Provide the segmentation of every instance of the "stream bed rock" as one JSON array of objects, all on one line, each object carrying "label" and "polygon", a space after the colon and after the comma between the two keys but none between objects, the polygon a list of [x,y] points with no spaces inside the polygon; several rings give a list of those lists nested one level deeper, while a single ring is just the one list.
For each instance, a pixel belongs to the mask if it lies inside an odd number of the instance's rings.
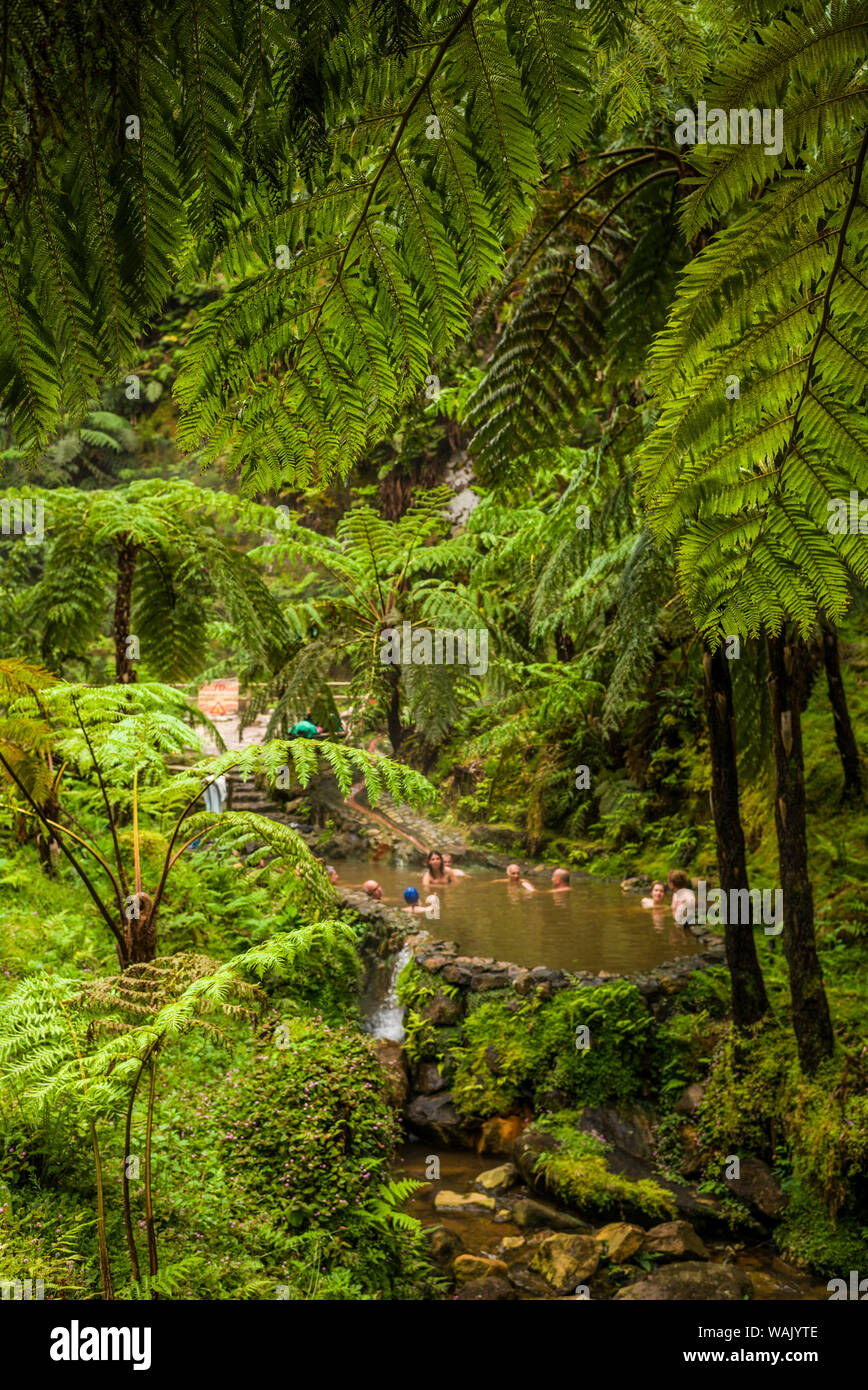
[{"label": "stream bed rock", "polygon": [[575,1287],[591,1278],[596,1271],[600,1260],[600,1248],[591,1236],[561,1233],[550,1236],[542,1243],[531,1261],[531,1267],[540,1273],[555,1293],[563,1294],[573,1291]]},{"label": "stream bed rock", "polygon": [[614,1296],[615,1301],[739,1301],[751,1294],[751,1281],[747,1274],[736,1266],[695,1262],[686,1262],[655,1271],[625,1288],[620,1289]]}]

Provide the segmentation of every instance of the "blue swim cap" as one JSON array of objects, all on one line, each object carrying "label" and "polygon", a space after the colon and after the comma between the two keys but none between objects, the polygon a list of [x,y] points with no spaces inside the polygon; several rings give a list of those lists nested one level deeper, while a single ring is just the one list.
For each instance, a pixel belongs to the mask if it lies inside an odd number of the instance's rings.
[{"label": "blue swim cap", "polygon": [[419,892],[416,887],[410,886],[404,890],[403,898],[409,904],[416,904],[419,900]]}]

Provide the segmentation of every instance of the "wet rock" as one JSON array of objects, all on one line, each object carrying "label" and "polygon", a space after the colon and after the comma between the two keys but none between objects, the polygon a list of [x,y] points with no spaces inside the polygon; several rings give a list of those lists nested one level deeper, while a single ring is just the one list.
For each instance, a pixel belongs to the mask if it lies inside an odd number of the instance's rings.
[{"label": "wet rock", "polygon": [[543,1277],[524,1263],[510,1265],[509,1274],[510,1283],[523,1292],[529,1294],[535,1298],[544,1299],[552,1297],[552,1290]]},{"label": "wet rock", "polygon": [[424,968],[432,973],[436,973],[448,964],[448,959],[445,955],[435,954],[427,957],[424,961]]},{"label": "wet rock", "polygon": [[594,1239],[612,1262],[621,1263],[630,1259],[641,1248],[645,1235],[644,1229],[640,1226],[622,1222],[613,1222],[594,1232]]},{"label": "wet rock", "polygon": [[491,1073],[496,1076],[501,1075],[501,1059],[497,1049],[492,1043],[486,1048],[485,1057],[485,1061],[488,1068]]},{"label": "wet rock", "polygon": [[565,1294],[574,1290],[577,1284],[585,1282],[595,1273],[600,1259],[600,1248],[591,1236],[575,1234],[555,1234],[543,1242],[531,1261],[531,1268],[540,1273],[555,1293]]},{"label": "wet rock", "polygon": [[439,1143],[465,1148],[473,1148],[475,1139],[474,1129],[459,1114],[453,1103],[451,1092],[442,1091],[435,1094],[416,1096],[403,1110],[405,1125],[421,1138],[434,1140]]},{"label": "wet rock", "polygon": [[516,1140],[513,1150],[513,1158],[524,1180],[530,1185],[534,1185],[536,1164],[540,1154],[557,1148],[557,1143],[553,1136],[543,1131],[536,1130],[531,1127],[522,1133]]},{"label": "wet rock", "polygon": [[448,983],[463,988],[467,987],[471,983],[472,973],[469,967],[464,965],[454,962],[445,966],[442,971],[442,977]]},{"label": "wet rock", "polygon": [[518,1171],[513,1163],[509,1162],[481,1172],[476,1179],[475,1185],[488,1192],[494,1192],[507,1189],[518,1180]]},{"label": "wet rock", "polygon": [[505,1277],[507,1273],[507,1266],[502,1260],[469,1254],[461,1254],[454,1260],[452,1268],[455,1279],[462,1284],[480,1278]]},{"label": "wet rock", "polygon": [[620,886],[623,892],[632,892],[636,893],[648,890],[651,886],[651,879],[644,875],[640,875],[627,878],[621,882]]},{"label": "wet rock", "polygon": [[458,998],[451,998],[444,994],[436,994],[427,1002],[421,1010],[421,1016],[436,1026],[446,1026],[458,1023],[462,1016],[462,1001]]},{"label": "wet rock", "polygon": [[423,1233],[431,1256],[438,1264],[444,1267],[451,1267],[452,1262],[463,1248],[463,1242],[458,1234],[443,1226],[425,1227]]},{"label": "wet rock", "polygon": [[697,1082],[687,1086],[674,1107],[676,1113],[686,1115],[693,1115],[698,1108],[704,1094],[705,1086]]},{"label": "wet rock", "polygon": [[483,1122],[476,1148],[480,1154],[512,1154],[516,1142],[521,1134],[526,1122],[520,1115],[493,1117]]},{"label": "wet rock", "polygon": [[780,1292],[780,1282],[774,1275],[762,1270],[748,1270],[751,1286],[752,1298],[756,1300],[775,1300]]},{"label": "wet rock", "polygon": [[637,990],[642,997],[650,1002],[656,1001],[662,993],[659,981],[653,977],[644,977],[634,980]]},{"label": "wet rock", "polygon": [[531,979],[539,986],[546,985],[550,986],[552,990],[556,990],[568,987],[571,983],[570,978],[564,971],[556,970],[543,966],[533,967],[530,973]]},{"label": "wet rock", "polygon": [[753,1157],[746,1157],[741,1160],[739,1178],[725,1178],[728,1187],[740,1200],[744,1201],[763,1216],[772,1220],[776,1219],[782,1214],[786,1201],[784,1194],[767,1164]]},{"label": "wet rock", "polygon": [[641,1247],[643,1252],[661,1255],[670,1260],[684,1260],[709,1259],[708,1251],[690,1223],[683,1221],[671,1221],[654,1227],[646,1232]]},{"label": "wet rock", "polygon": [[613,1295],[616,1301],[740,1301],[751,1293],[751,1285],[748,1276],[741,1270],[733,1266],[687,1262],[657,1270]]},{"label": "wet rock", "polygon": [[517,1294],[511,1283],[501,1277],[491,1276],[471,1280],[462,1287],[457,1295],[457,1301],[498,1301],[513,1300],[517,1299]]},{"label": "wet rock", "polygon": [[423,947],[427,944],[430,944],[430,933],[423,931],[407,936],[404,945],[415,952],[419,948]]},{"label": "wet rock", "polygon": [[512,1220],[512,1214],[508,1208],[502,1208],[497,1211],[492,1219],[496,1223],[502,1224]]},{"label": "wet rock", "polygon": [[521,1229],[531,1229],[549,1228],[555,1231],[574,1233],[585,1232],[590,1229],[586,1223],[566,1212],[561,1211],[549,1204],[528,1198],[521,1198],[512,1206],[512,1219]]},{"label": "wet rock", "polygon": [[502,1239],[497,1249],[497,1254],[502,1257],[510,1257],[515,1255],[527,1246],[527,1237],[523,1236],[507,1236]]},{"label": "wet rock", "polygon": [[499,970],[488,969],[472,971],[470,982],[470,990],[476,992],[503,989],[510,985],[510,975],[506,969]]},{"label": "wet rock", "polygon": [[447,1082],[439,1066],[429,1061],[418,1065],[415,1071],[414,1080],[414,1089],[421,1094],[428,1095],[436,1093],[445,1089]]},{"label": "wet rock", "polygon": [[[651,1144],[651,1129],[648,1116],[636,1109],[619,1111],[612,1107],[585,1107],[579,1122],[580,1129],[601,1135],[609,1146],[603,1156],[608,1171],[635,1181],[651,1179],[670,1196],[679,1217],[690,1222],[703,1232],[730,1233],[731,1219],[714,1199],[698,1195],[687,1186],[662,1177],[655,1169]],[[620,1213],[623,1217],[641,1221],[644,1214],[639,1210],[632,1211],[625,1208]]]},{"label": "wet rock", "polygon": [[458,1211],[469,1209],[492,1211],[496,1209],[496,1202],[494,1198],[485,1194],[475,1193],[462,1194],[446,1190],[442,1190],[435,1194],[434,1203],[434,1209]]},{"label": "wet rock", "polygon": [[376,1039],[374,1044],[378,1061],[384,1075],[384,1094],[388,1104],[399,1109],[405,1104],[409,1091],[409,1080],[406,1059],[402,1044],[386,1039]]}]

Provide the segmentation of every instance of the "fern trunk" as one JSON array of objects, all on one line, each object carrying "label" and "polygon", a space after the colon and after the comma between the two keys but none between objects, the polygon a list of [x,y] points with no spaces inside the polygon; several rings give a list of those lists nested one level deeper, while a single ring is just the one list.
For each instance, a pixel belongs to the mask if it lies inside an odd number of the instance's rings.
[{"label": "fern trunk", "polygon": [[[706,646],[703,652],[706,706],[712,773],[712,807],[715,825],[719,877],[726,901],[732,901],[731,892],[749,889],[743,828],[740,819],[733,697],[729,664],[720,646],[714,654]],[[749,924],[728,922],[725,928],[725,948],[731,983],[733,1021],[737,1028],[746,1028],[759,1020],[768,1010],[768,1000],[757,954],[751,913]]]},{"label": "fern trunk", "polygon": [[396,666],[387,675],[388,695],[387,724],[390,741],[392,746],[393,754],[397,754],[404,737],[404,730],[400,717],[401,692],[399,671]]},{"label": "fern trunk", "polygon": [[136,682],[136,674],[130,650],[132,591],[137,559],[137,546],[127,537],[119,541],[117,560],[117,582],[112,636],[115,648],[116,681],[120,684],[127,684]]},{"label": "fern trunk", "polygon": [[844,776],[842,802],[862,801],[863,785],[859,750],[851,721],[841,674],[837,633],[833,627],[824,625],[821,633],[824,661],[829,697],[832,708],[836,742],[841,760]]},{"label": "fern trunk", "polygon": [[812,888],[808,871],[803,752],[801,722],[802,695],[809,657],[804,643],[785,627],[778,637],[768,636],[770,677],[769,683],[776,771],[775,813],[783,907],[783,944],[788,966],[794,1028],[800,1065],[809,1074],[834,1050],[834,1036],[815,939]]}]

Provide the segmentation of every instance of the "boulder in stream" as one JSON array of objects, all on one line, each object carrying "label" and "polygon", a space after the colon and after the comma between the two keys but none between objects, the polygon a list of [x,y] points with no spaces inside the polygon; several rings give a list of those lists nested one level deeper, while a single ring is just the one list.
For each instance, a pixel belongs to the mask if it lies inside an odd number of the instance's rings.
[{"label": "boulder in stream", "polygon": [[463,1242],[458,1234],[443,1226],[424,1227],[424,1235],[430,1256],[442,1267],[451,1267],[453,1261],[463,1248]]},{"label": "boulder in stream", "polygon": [[494,1198],[485,1194],[475,1193],[462,1194],[446,1190],[442,1190],[435,1194],[434,1203],[435,1209],[458,1211],[470,1209],[494,1211],[497,1205]]},{"label": "boulder in stream", "polygon": [[483,1171],[476,1177],[475,1184],[484,1191],[492,1193],[512,1187],[518,1178],[518,1171],[513,1163],[507,1162],[494,1168]]},{"label": "boulder in stream", "polygon": [[524,1118],[518,1115],[492,1117],[483,1122],[477,1144],[477,1151],[481,1154],[512,1154],[514,1146],[527,1122]]},{"label": "boulder in stream", "polygon": [[518,1295],[510,1283],[502,1277],[492,1276],[473,1279],[464,1284],[456,1296],[458,1301],[501,1301],[517,1299]]},{"label": "boulder in stream", "polygon": [[747,1274],[736,1266],[694,1262],[686,1262],[655,1271],[631,1285],[618,1291],[614,1296],[615,1301],[740,1301],[751,1294],[751,1283]]},{"label": "boulder in stream", "polygon": [[642,1252],[660,1255],[669,1260],[709,1260],[709,1253],[690,1223],[680,1220],[660,1224],[647,1231],[642,1242]]},{"label": "boulder in stream", "polygon": [[558,1294],[565,1294],[574,1290],[578,1284],[586,1282],[596,1271],[600,1258],[600,1247],[592,1236],[577,1234],[556,1234],[547,1238],[538,1249],[531,1262],[531,1267],[543,1276],[549,1286]]},{"label": "boulder in stream", "polygon": [[472,1128],[459,1114],[454,1104],[451,1092],[442,1091],[432,1095],[417,1095],[404,1110],[405,1123],[412,1132],[425,1139],[431,1139],[439,1143],[468,1149],[474,1147],[475,1136]]},{"label": "boulder in stream", "polygon": [[603,1253],[614,1263],[622,1263],[630,1259],[641,1247],[646,1233],[641,1226],[624,1222],[613,1222],[594,1232],[594,1239],[601,1248]]},{"label": "boulder in stream", "polygon": [[512,1212],[513,1221],[521,1228],[533,1230],[547,1228],[557,1231],[574,1233],[587,1232],[590,1228],[586,1223],[566,1212],[561,1211],[550,1204],[527,1198],[521,1198],[513,1205]]},{"label": "boulder in stream", "polygon": [[502,1260],[478,1255],[462,1254],[455,1258],[452,1268],[455,1279],[460,1283],[466,1283],[477,1278],[506,1277],[507,1271],[507,1266]]}]

